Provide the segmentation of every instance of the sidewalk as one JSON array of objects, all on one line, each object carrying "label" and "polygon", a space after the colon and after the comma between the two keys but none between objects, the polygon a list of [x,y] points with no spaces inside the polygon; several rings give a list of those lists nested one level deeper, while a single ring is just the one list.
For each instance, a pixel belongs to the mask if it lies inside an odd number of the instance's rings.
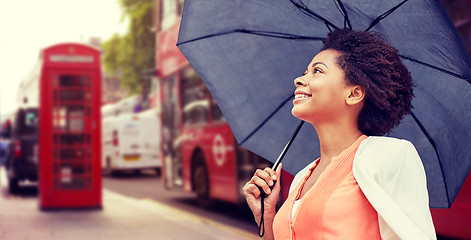
[{"label": "sidewalk", "polygon": [[[148,240],[158,239],[167,240],[181,240],[185,239],[196,240],[225,240],[258,239],[256,234],[240,230],[184,211],[150,200],[140,200],[127,197],[107,190],[103,190],[103,210],[76,210],[44,212],[38,209],[38,197],[28,197],[24,198],[14,197],[9,197],[4,194],[0,195],[0,240],[47,240],[51,239],[70,240]],[[6,191],[4,183],[0,183],[2,193]]]}]

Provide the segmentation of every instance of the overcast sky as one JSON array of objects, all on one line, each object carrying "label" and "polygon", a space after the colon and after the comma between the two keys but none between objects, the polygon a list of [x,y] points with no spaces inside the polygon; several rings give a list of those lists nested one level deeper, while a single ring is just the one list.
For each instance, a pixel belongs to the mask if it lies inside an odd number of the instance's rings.
[{"label": "overcast sky", "polygon": [[98,37],[105,41],[115,32],[122,34],[126,32],[127,22],[122,20],[122,12],[116,0],[0,0],[0,111],[2,115],[12,111],[16,108],[16,94],[20,83],[31,70],[38,59],[40,49],[61,42],[76,42],[87,43],[90,37]]}]

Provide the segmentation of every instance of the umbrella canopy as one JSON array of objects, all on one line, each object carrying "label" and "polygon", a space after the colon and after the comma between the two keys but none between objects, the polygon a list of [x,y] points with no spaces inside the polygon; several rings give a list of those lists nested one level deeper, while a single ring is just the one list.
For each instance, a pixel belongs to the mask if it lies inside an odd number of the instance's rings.
[{"label": "umbrella canopy", "polygon": [[[300,121],[291,115],[292,101],[295,88],[293,80],[304,72],[306,67],[322,46],[322,41],[332,29],[345,27],[357,30],[380,32],[398,50],[402,60],[411,73],[415,85],[412,115],[407,116],[399,126],[393,130],[390,136],[409,140],[415,145],[422,159],[427,175],[431,207],[449,207],[453,201],[471,168],[471,143],[468,139],[471,134],[471,108],[469,102],[471,98],[471,59],[454,26],[439,0],[351,0],[347,1],[335,0],[194,0],[185,1],[178,42],[179,48],[202,79],[222,110],[239,144],[273,162],[295,131]],[[319,156],[319,145],[315,129],[309,124],[304,124],[283,161],[283,169],[294,174]]]}]

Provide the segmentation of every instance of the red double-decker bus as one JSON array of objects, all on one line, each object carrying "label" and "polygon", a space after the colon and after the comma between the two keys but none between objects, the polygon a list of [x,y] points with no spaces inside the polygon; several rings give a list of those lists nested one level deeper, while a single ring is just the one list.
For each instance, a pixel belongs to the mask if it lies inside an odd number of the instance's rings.
[{"label": "red double-decker bus", "polygon": [[[161,110],[160,114],[162,126],[162,149],[164,156],[162,176],[166,187],[172,189],[178,188],[195,192],[201,205],[208,205],[213,199],[217,199],[235,203],[245,202],[242,192],[243,185],[250,179],[257,168],[262,168],[273,165],[266,160],[238,145],[221,111],[202,81],[176,46],[179,28],[181,5],[183,1],[162,1],[158,0],[156,5],[158,19],[157,24],[157,73],[159,80]],[[293,179],[291,175],[284,173],[283,180],[289,183]]]}]

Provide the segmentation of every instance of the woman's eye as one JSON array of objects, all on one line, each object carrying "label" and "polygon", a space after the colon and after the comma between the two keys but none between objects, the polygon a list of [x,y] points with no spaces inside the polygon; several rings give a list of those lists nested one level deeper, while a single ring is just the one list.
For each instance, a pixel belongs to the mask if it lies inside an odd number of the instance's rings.
[{"label": "woman's eye", "polygon": [[322,70],[318,68],[315,68],[313,72],[316,73],[322,73]]}]

